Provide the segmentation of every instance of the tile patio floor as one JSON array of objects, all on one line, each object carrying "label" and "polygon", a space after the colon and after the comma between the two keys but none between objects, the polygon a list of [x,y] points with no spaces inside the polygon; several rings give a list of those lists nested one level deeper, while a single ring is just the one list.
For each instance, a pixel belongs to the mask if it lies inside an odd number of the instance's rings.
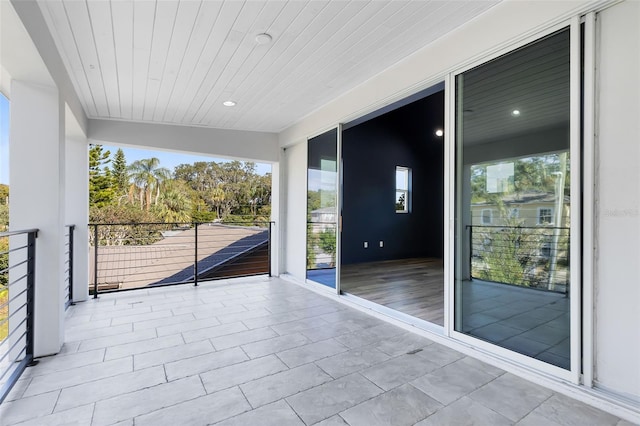
[{"label": "tile patio floor", "polygon": [[105,295],[70,308],[66,324],[66,340],[60,355],[41,359],[39,365],[29,368],[0,409],[0,424],[5,425],[198,425],[393,425],[624,425],[618,418],[548,390],[286,281],[261,277],[208,283],[195,288],[191,285]]}]

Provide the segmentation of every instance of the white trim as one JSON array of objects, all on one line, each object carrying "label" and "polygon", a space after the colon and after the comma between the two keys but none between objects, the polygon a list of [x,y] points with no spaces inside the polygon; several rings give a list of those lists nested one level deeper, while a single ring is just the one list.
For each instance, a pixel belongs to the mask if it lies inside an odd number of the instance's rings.
[{"label": "white trim", "polygon": [[339,295],[339,262],[340,264],[339,250],[341,238],[340,239],[341,211],[341,185],[340,181],[341,171],[341,135],[342,125],[340,123],[315,136],[307,138],[305,142],[307,145],[307,159],[305,173],[306,184],[305,199],[305,215],[308,214],[309,168],[309,143],[311,139],[318,137],[335,129],[336,131],[336,220],[335,224],[336,228],[336,242],[335,265],[334,269],[335,277],[335,288],[307,279],[308,270],[307,266],[308,246],[308,230],[309,223],[305,218],[305,254],[304,258],[305,282],[315,285],[320,285],[338,293]]},{"label": "white trim", "polygon": [[[452,82],[469,70],[561,30],[569,28],[570,34],[570,144],[571,170],[580,170],[580,90],[581,86],[580,29],[580,18],[576,16],[569,21],[558,22],[537,33],[533,34],[479,59],[472,61],[452,74]],[[571,358],[570,371],[553,365],[462,333],[455,330],[455,321],[448,330],[451,337],[518,363],[526,368],[579,384],[581,366],[580,305],[580,268],[574,266],[571,270],[570,331],[571,339],[570,360]],[[580,247],[580,191],[581,179],[571,179],[571,238],[570,243],[572,247]],[[581,250],[571,250],[571,265],[580,265]],[[449,313],[449,320],[453,321],[457,313],[454,301],[451,305],[452,312]],[[458,160],[453,173],[461,174],[463,165]],[[448,277],[448,284],[453,291],[456,285],[454,277]],[[454,145],[462,145],[462,134],[456,134]],[[462,221],[458,221],[458,237],[463,237]],[[454,195],[460,204],[460,192],[454,187]],[[450,107],[450,114],[455,118],[455,110]],[[462,97],[462,91],[460,87],[457,95]],[[457,212],[453,211],[454,223]],[[455,252],[452,261],[455,265]],[[455,100],[456,93],[450,97]],[[539,207],[537,220],[539,224]],[[455,119],[453,125],[455,131]]]},{"label": "white trim", "polygon": [[583,269],[582,282],[583,293],[582,338],[583,384],[588,387],[593,387],[594,375],[594,273],[595,235],[595,130],[595,65],[596,15],[592,11],[585,18],[584,44],[583,121],[583,206],[582,217],[583,221],[582,232],[583,239],[582,260]]},{"label": "white trim", "polygon": [[[536,210],[536,224],[539,225],[555,225],[554,216],[555,210],[554,212],[554,207],[538,207]],[[549,210],[550,212],[549,217],[550,215],[550,220],[547,222],[543,222],[539,219],[541,219],[541,215],[540,214],[542,210]]]},{"label": "white trim", "polygon": [[523,354],[516,352],[512,350],[467,334],[452,329],[452,338],[473,347],[491,354],[508,362],[515,363],[530,371],[534,371],[541,374],[567,381],[572,381],[572,372],[562,368]]},{"label": "white trim", "polygon": [[445,79],[445,103],[444,126],[445,131],[444,138],[444,221],[443,225],[444,237],[443,265],[444,269],[444,330],[446,335],[450,336],[453,326],[454,298],[453,287],[455,283],[454,270],[455,260],[454,256],[455,206],[455,147],[454,143],[455,121],[455,84],[453,74],[448,74]]},{"label": "white trim", "polygon": [[343,205],[342,194],[342,129],[343,124],[339,123],[336,128],[337,129],[336,142],[336,166],[337,170],[336,189],[336,216],[337,220],[336,229],[336,250],[335,267],[336,271],[335,286],[336,295],[340,295],[341,259],[342,243],[342,209]]},{"label": "white trim", "polygon": [[[395,213],[410,213],[410,196],[411,180],[411,168],[406,166],[396,165],[395,170],[395,188],[394,209]],[[402,192],[405,196],[404,210],[398,210],[396,206],[398,199],[397,194]],[[404,172],[406,189],[398,189],[398,172]]]},{"label": "white trim", "polygon": [[570,158],[571,170],[578,175],[577,180],[574,175],[570,184],[571,195],[570,216],[571,220],[570,227],[570,247],[577,248],[570,251],[570,347],[570,353],[572,377],[572,381],[576,384],[580,383],[582,354],[581,345],[581,305],[582,301],[581,294],[581,260],[582,256],[581,233],[582,224],[581,217],[581,187],[582,179],[580,171],[581,167],[581,41],[580,18],[577,16],[572,19],[570,29]]}]

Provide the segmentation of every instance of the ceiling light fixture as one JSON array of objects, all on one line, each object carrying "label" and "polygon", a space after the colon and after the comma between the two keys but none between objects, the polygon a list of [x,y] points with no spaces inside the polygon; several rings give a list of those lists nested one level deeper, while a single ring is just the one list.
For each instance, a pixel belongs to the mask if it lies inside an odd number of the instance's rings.
[{"label": "ceiling light fixture", "polygon": [[272,40],[272,36],[266,33],[260,33],[262,34],[258,34],[255,38],[256,43],[262,45],[270,43]]},{"label": "ceiling light fixture", "polygon": [[520,110],[516,109],[511,112],[511,114],[512,116],[517,117],[521,115],[521,114]]},{"label": "ceiling light fixture", "polygon": [[236,106],[236,102],[231,100],[228,100],[223,102],[223,105],[227,107],[232,107]]},{"label": "ceiling light fixture", "polygon": [[442,129],[438,129],[435,131],[435,135],[438,137],[442,137],[444,133]]}]

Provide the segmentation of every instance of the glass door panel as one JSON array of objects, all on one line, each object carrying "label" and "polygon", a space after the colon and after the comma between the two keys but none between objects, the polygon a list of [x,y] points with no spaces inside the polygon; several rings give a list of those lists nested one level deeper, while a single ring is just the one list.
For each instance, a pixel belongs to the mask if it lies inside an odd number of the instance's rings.
[{"label": "glass door panel", "polygon": [[335,288],[336,284],[336,263],[338,216],[338,195],[337,191],[338,187],[337,128],[308,140],[307,236],[307,279]]},{"label": "glass door panel", "polygon": [[455,330],[564,369],[570,370],[570,232],[571,178],[581,178],[570,174],[570,152],[570,38],[568,28],[459,75],[456,81],[456,199]]}]

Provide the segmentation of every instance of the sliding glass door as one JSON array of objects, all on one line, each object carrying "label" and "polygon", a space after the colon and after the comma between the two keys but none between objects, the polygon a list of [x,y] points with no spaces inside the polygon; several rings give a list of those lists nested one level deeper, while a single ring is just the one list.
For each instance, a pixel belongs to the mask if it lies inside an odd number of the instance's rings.
[{"label": "sliding glass door", "polygon": [[572,277],[571,251],[580,249],[571,245],[578,240],[571,234],[572,216],[572,203],[576,203],[575,184],[579,185],[580,172],[572,158],[581,154],[572,150],[570,87],[572,80],[570,30],[566,28],[499,58],[456,75],[456,161],[455,307],[454,330],[565,370],[572,368],[571,309]]},{"label": "sliding glass door", "polygon": [[337,237],[339,215],[338,204],[338,127],[308,140],[307,200],[307,252],[306,257],[307,279],[336,289],[336,274],[338,244]]}]

